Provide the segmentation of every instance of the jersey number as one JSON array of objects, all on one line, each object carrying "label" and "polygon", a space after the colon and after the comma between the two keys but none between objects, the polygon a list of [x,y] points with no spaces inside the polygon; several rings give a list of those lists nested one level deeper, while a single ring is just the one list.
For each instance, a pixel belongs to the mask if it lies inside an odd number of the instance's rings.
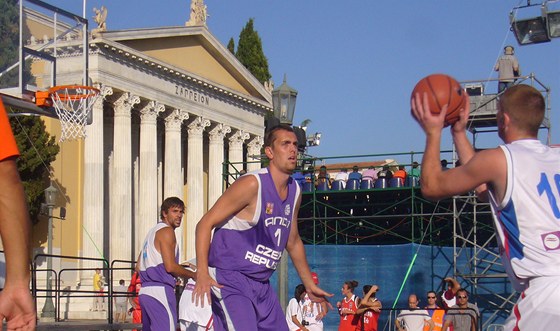
[{"label": "jersey number", "polygon": [[[541,178],[540,182],[537,186],[538,191],[541,196],[545,191],[550,205],[555,217],[560,220],[560,209],[557,203],[556,197],[552,191],[552,188],[550,184],[547,176],[545,173],[541,173]],[[560,174],[555,174],[554,179],[555,185],[559,195],[560,195]]]},{"label": "jersey number", "polygon": [[281,236],[281,229],[277,229],[274,234],[274,235],[277,239],[277,244],[278,248],[280,246]]}]

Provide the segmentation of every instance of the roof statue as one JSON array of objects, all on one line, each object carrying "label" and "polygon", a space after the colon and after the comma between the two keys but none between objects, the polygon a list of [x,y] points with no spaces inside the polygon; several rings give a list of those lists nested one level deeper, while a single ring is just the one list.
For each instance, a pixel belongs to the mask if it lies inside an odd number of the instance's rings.
[{"label": "roof statue", "polygon": [[206,20],[209,15],[207,13],[207,7],[202,0],[191,0],[191,4],[190,8],[191,8],[190,16],[189,20],[184,24],[187,26],[206,26]]},{"label": "roof statue", "polygon": [[99,32],[103,32],[106,31],[106,24],[107,14],[108,12],[106,7],[102,6],[101,5],[101,9],[94,8],[93,10],[95,14],[93,17],[94,21],[98,24],[98,27],[92,30],[92,36],[95,37]]},{"label": "roof statue", "polygon": [[270,80],[264,82],[264,84],[263,84],[266,90],[270,93],[272,93],[272,91],[274,88],[274,81],[273,83],[272,79],[268,79]]}]

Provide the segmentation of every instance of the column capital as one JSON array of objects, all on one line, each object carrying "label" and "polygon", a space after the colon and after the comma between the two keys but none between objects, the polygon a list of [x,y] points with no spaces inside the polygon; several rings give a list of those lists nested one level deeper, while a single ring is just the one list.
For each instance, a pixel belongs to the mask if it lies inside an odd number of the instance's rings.
[{"label": "column capital", "polygon": [[189,114],[187,112],[180,109],[175,109],[164,119],[165,121],[165,127],[166,131],[170,131],[173,130],[177,131],[180,130],[182,123],[189,118]]},{"label": "column capital", "polygon": [[155,123],[156,120],[159,113],[165,111],[165,105],[161,103],[152,100],[152,101],[148,102],[145,106],[140,109],[140,114],[141,122],[151,122]]},{"label": "column capital", "polygon": [[211,123],[210,120],[204,118],[200,116],[197,116],[194,120],[187,125],[187,129],[189,136],[192,135],[202,135],[202,134],[206,127],[210,126]]},{"label": "column capital", "polygon": [[223,140],[227,134],[231,132],[231,127],[221,123],[219,123],[213,128],[209,131],[209,132],[210,141],[222,141],[223,143]]},{"label": "column capital", "polygon": [[237,130],[236,132],[232,134],[229,138],[229,142],[230,146],[235,145],[240,146],[238,145],[242,145],[244,141],[250,138],[250,134],[246,132],[243,130]]},{"label": "column capital", "polygon": [[95,85],[94,83],[94,87],[98,89],[101,97],[100,99],[104,99],[107,96],[113,95],[113,88],[109,86],[100,83],[96,83]]},{"label": "column capital", "polygon": [[124,92],[118,97],[114,103],[114,108],[115,116],[130,116],[132,109],[135,105],[140,103],[140,97],[136,95],[132,94],[128,92]]},{"label": "column capital", "polygon": [[253,149],[260,150],[262,146],[264,143],[264,138],[261,136],[254,136],[254,137],[247,145],[249,149]]}]

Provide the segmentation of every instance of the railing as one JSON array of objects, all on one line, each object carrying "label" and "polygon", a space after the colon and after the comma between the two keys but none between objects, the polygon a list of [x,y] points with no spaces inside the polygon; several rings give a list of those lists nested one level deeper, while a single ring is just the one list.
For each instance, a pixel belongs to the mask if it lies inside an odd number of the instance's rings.
[{"label": "railing", "polygon": [[[41,298],[50,299],[55,301],[55,322],[67,321],[70,308],[70,298],[92,298],[92,301],[100,293],[94,290],[72,289],[72,286],[65,286],[62,281],[68,273],[90,271],[93,273],[96,269],[102,270],[104,274],[108,275],[106,280],[107,288],[107,292],[102,293],[107,300],[107,322],[113,325],[113,297],[116,295],[134,296],[136,294],[117,292],[113,292],[114,280],[114,272],[120,270],[128,270],[132,272],[135,261],[119,260],[115,260],[110,263],[107,259],[82,257],[60,255],[38,254],[34,256],[32,263],[31,282],[31,290],[37,307],[37,301]],[[106,266],[102,268],[61,268],[58,270],[42,268],[38,267],[40,260],[47,258],[65,260],[74,260],[77,265],[81,261],[93,261]],[[50,289],[47,283],[47,288],[40,288],[38,285],[39,273],[50,273],[52,278],[51,283],[54,283],[54,287]],[[137,328],[138,325],[129,324],[130,328],[123,324],[119,324],[119,329],[128,329]],[[65,318],[61,318],[61,313],[64,297],[66,300]],[[126,266],[116,267],[117,264]],[[44,277],[48,281],[50,277]]]}]

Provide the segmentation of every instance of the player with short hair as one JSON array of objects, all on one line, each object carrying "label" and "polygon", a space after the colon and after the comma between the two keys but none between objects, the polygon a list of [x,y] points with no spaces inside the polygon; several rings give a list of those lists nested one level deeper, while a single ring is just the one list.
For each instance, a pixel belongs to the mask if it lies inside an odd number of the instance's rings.
[{"label": "player with short hair", "polygon": [[[197,224],[196,233],[197,282],[193,293],[196,304],[204,304],[206,299],[210,300],[211,291],[214,323],[215,330],[264,330],[279,331],[288,329],[284,313],[270,284],[269,279],[277,267],[284,249],[287,250],[300,277],[309,294],[318,297],[332,296],[314,284],[305,255],[305,249],[298,232],[297,216],[301,200],[300,188],[290,175],[296,167],[298,148],[297,138],[292,128],[286,125],[279,125],[267,132],[264,141],[264,150],[270,162],[268,167],[247,174],[239,178],[231,185]],[[216,228],[211,242],[211,231]]]},{"label": "player with short hair", "polygon": [[557,328],[560,315],[560,228],[560,150],[542,144],[538,139],[538,132],[545,115],[545,101],[541,93],[532,86],[521,84],[506,89],[499,99],[496,117],[499,137],[506,143],[496,148],[475,152],[466,135],[466,129],[469,111],[469,101],[461,111],[460,120],[450,127],[461,165],[444,172],[439,165],[442,130],[447,108],[437,115],[431,113],[426,95],[414,95],[411,100],[412,114],[426,133],[426,146],[422,164],[422,192],[425,197],[433,200],[449,197],[476,189],[479,197],[490,201],[503,262],[513,287],[522,294],[506,322],[505,330],[519,329],[523,330],[532,329],[551,330]]},{"label": "player with short hair", "polygon": [[137,264],[142,284],[139,293],[139,300],[142,312],[142,330],[147,331],[153,330],[162,331],[175,331],[177,322],[177,305],[175,293],[175,277],[191,278],[195,276],[194,272],[185,269],[178,263],[179,251],[176,241],[174,230],[180,226],[185,208],[183,201],[176,197],[171,197],[164,200],[161,206],[160,213],[161,220],[147,233]]}]

